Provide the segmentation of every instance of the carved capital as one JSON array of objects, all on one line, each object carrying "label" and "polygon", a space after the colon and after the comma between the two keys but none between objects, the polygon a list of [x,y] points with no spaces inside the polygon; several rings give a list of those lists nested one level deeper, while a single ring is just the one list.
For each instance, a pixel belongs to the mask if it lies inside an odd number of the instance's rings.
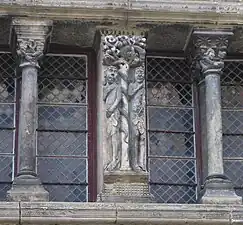
[{"label": "carved capital", "polygon": [[39,67],[38,61],[43,55],[44,45],[44,41],[33,40],[29,39],[18,39],[18,42],[17,53],[20,58],[20,67],[30,66]]},{"label": "carved capital", "polygon": [[212,73],[220,75],[222,72],[223,67],[224,69],[224,63],[223,59],[224,59],[227,53],[228,43],[229,43],[229,39],[233,34],[231,31],[227,30],[220,31],[220,30],[213,31],[209,30],[195,30],[193,34],[193,39],[195,50],[195,58],[196,62],[198,65],[198,67],[203,74],[204,75],[210,74]]},{"label": "carved capital", "polygon": [[19,55],[20,61],[20,67],[29,66],[39,67],[38,61],[41,57],[43,54],[44,46],[46,39],[49,35],[52,27],[52,21],[46,20],[42,20],[34,18],[28,19],[30,18],[14,18],[12,22],[12,25],[16,32],[17,36],[17,54]]},{"label": "carved capital", "polygon": [[120,64],[123,63],[127,64],[129,68],[136,67],[137,67],[143,64],[145,59],[146,38],[142,36],[124,35],[106,35],[108,36],[103,36],[103,43],[104,55],[103,64],[106,66],[111,66],[111,65],[119,67]]}]

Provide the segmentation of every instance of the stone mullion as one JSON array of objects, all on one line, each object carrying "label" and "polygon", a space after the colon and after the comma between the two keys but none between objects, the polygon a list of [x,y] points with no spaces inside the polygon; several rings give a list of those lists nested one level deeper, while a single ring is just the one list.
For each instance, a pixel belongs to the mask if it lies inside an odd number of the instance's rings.
[{"label": "stone mullion", "polygon": [[37,100],[38,96],[37,89],[37,79],[39,66],[38,62],[42,57],[44,49],[44,45],[51,23],[50,21],[43,21],[23,19],[13,19],[13,26],[17,34],[17,52],[19,60],[19,64],[22,74],[22,83],[19,124],[19,143],[18,147],[19,155],[18,161],[19,165],[17,177],[14,179],[12,189],[9,191],[8,196],[9,200],[20,201],[47,201],[49,198],[49,194],[43,187],[36,173],[36,133],[38,116],[37,115]]},{"label": "stone mullion", "polygon": [[229,37],[233,34],[231,31],[220,31],[196,30],[194,33],[194,43],[197,56],[197,62],[199,66],[201,76],[203,76],[205,83],[206,121],[206,127],[207,153],[208,151],[207,160],[208,172],[204,187],[205,192],[201,199],[201,203],[220,203],[224,204],[233,203],[241,203],[241,198],[235,194],[231,181],[225,176],[224,171],[223,159],[222,122],[221,99],[221,91],[220,78],[224,65],[224,59],[227,50]]}]

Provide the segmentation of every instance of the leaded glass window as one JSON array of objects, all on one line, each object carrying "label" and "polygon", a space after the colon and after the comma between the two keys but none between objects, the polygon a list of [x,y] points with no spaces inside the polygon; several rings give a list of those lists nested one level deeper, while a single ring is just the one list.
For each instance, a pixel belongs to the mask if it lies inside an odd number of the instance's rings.
[{"label": "leaded glass window", "polygon": [[87,121],[88,111],[88,96],[87,91],[88,87],[87,58],[85,55],[47,55],[42,64],[38,79],[38,123],[37,146],[37,170],[43,183],[50,194],[50,201],[88,201],[88,126]]},{"label": "leaded glass window", "polygon": [[190,72],[190,68],[185,59],[175,58],[147,57],[147,116],[148,138],[148,163],[150,178],[150,189],[157,202],[172,203],[194,203],[196,200],[197,185],[195,135],[194,119],[195,118],[194,84]]},{"label": "leaded glass window", "polygon": [[5,200],[7,190],[9,190],[14,176],[15,166],[14,160],[15,156],[15,147],[16,113],[16,80],[15,64],[15,60],[10,53],[0,53],[0,200]]},{"label": "leaded glass window", "polygon": [[243,61],[226,61],[225,65],[224,74],[222,75],[221,82],[222,107],[223,133],[223,149],[224,165],[225,173],[233,183],[236,189],[236,194],[243,196],[243,172],[242,174],[243,166]]}]

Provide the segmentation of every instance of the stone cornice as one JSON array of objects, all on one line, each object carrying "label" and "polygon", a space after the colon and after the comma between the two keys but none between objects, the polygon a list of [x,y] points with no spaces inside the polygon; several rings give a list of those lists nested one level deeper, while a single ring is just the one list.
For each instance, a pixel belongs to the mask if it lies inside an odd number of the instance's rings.
[{"label": "stone cornice", "polygon": [[16,16],[27,17],[31,16],[43,18],[67,20],[74,19],[90,20],[95,21],[100,21],[104,20],[106,22],[111,21],[114,19],[128,26],[135,23],[144,23],[154,21],[151,23],[166,22],[172,23],[175,22],[182,22],[205,23],[214,25],[217,24],[225,25],[232,24],[243,24],[243,5],[236,2],[228,2],[194,1],[165,1],[161,2],[157,1],[151,2],[138,7],[138,3],[133,3],[133,6],[127,7],[107,6],[105,7],[97,3],[95,7],[88,4],[87,6],[83,5],[64,5],[66,6],[56,4],[56,5],[44,3],[43,4],[39,3],[35,5],[0,4],[0,16]]},{"label": "stone cornice", "polygon": [[163,225],[174,224],[200,225],[207,224],[243,224],[243,205],[219,205],[209,204],[205,205],[197,204],[151,204],[111,203],[69,203],[47,202],[40,203],[28,202],[0,202],[0,224],[72,224],[120,224],[159,224]]}]

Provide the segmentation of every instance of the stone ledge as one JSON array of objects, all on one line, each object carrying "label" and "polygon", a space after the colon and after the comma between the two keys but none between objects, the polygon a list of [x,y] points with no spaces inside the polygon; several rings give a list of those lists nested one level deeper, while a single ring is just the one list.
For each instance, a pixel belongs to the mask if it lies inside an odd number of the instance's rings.
[{"label": "stone ledge", "polygon": [[205,224],[243,224],[243,206],[229,205],[223,205],[181,204],[168,204],[118,203],[72,203],[44,202],[40,203],[34,202],[33,203],[27,202],[0,202],[0,224],[51,224],[55,225],[64,224],[117,224],[163,224],[161,225],[178,224],[196,225]]},{"label": "stone ledge", "polygon": [[184,22],[197,24],[213,24],[211,25],[219,24],[223,25],[236,24],[243,24],[243,4],[232,2],[225,2],[217,3],[209,1],[171,1],[167,0],[162,2],[158,1],[149,7],[144,6],[124,7],[105,7],[101,5],[100,7],[82,6],[75,7],[75,5],[64,6],[42,5],[40,4],[36,5],[4,4],[0,3],[0,16],[37,17],[60,20],[69,20],[73,19],[78,20],[86,20],[103,22],[105,24],[114,21],[120,21],[121,25],[126,26],[130,26],[131,24],[148,23],[169,22],[167,23]]}]

